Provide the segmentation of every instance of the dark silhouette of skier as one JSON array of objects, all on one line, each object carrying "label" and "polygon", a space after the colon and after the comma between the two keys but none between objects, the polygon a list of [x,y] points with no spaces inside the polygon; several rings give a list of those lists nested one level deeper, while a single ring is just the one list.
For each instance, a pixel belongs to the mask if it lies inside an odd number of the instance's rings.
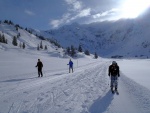
[{"label": "dark silhouette of skier", "polygon": [[41,74],[41,77],[43,77],[42,68],[43,68],[43,64],[40,60],[39,58],[37,64],[35,67],[38,67],[38,76],[39,78]]}]

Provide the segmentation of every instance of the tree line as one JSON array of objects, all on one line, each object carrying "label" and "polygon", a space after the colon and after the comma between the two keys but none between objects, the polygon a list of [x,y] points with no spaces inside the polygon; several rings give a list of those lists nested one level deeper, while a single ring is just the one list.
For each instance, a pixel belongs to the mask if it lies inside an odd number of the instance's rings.
[{"label": "tree line", "polygon": [[[88,51],[87,48],[84,52],[81,45],[80,44],[78,48],[79,49],[75,48],[72,44],[71,47],[67,47],[66,50],[66,54],[70,55],[71,57],[75,57],[77,52],[82,52],[86,55],[90,55],[89,49]],[[97,59],[98,57],[98,56],[96,52],[95,51],[94,58]]]}]

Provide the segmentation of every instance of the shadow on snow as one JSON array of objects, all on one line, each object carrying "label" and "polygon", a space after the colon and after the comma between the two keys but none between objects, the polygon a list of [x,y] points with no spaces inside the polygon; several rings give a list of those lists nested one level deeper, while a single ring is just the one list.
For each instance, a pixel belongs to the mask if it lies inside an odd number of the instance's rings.
[{"label": "shadow on snow", "polygon": [[36,78],[38,77],[34,77],[30,78],[20,79],[13,79],[2,81],[0,81],[1,82],[15,82],[27,80]]},{"label": "shadow on snow", "polygon": [[108,91],[104,97],[102,99],[101,97],[96,100],[92,105],[89,110],[90,112],[91,113],[101,113],[107,110],[108,107],[111,103],[114,97],[113,96],[111,92],[112,91]]}]

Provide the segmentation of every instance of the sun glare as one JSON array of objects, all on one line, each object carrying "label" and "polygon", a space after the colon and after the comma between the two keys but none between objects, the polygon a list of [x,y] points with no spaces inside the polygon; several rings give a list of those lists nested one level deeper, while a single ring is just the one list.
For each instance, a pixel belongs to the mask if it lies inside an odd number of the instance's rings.
[{"label": "sun glare", "polygon": [[122,17],[125,18],[135,18],[145,11],[149,6],[150,8],[150,0],[128,0],[124,2],[122,8]]}]

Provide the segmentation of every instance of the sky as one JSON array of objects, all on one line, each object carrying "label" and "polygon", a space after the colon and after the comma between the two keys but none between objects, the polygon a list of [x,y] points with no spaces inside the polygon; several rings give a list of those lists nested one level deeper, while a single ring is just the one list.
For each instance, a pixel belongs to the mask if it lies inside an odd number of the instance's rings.
[{"label": "sky", "polygon": [[64,25],[74,23],[84,24],[88,24],[94,22],[98,22],[108,20],[108,21],[115,20],[122,18],[135,18],[140,14],[144,12],[149,6],[150,8],[150,0],[0,0],[0,20],[5,20],[5,19],[13,21],[16,24],[18,24],[24,27],[32,28],[42,30],[47,30],[55,28],[58,28]]}]

